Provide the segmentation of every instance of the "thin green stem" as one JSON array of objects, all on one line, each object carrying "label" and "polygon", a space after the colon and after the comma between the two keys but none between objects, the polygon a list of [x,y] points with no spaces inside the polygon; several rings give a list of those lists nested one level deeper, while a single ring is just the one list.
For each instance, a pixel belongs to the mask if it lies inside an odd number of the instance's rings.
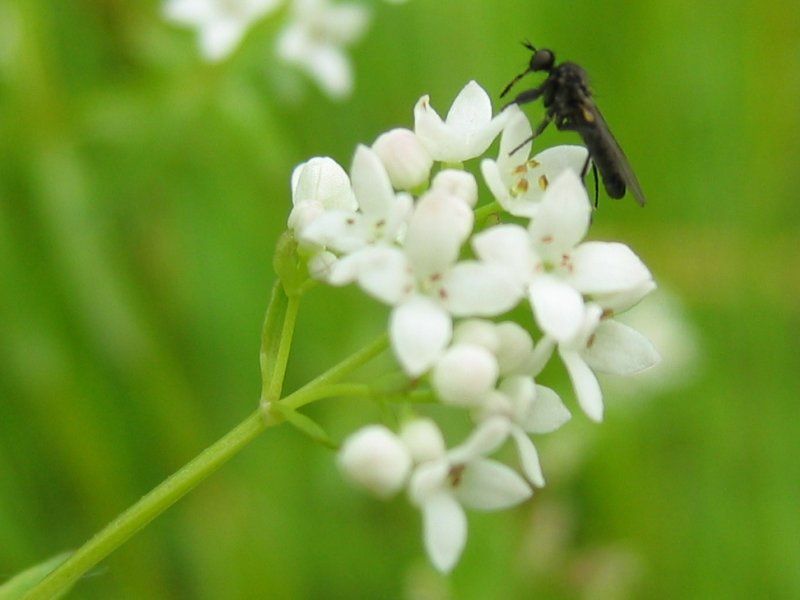
[{"label": "thin green stem", "polygon": [[279,333],[286,314],[288,299],[280,280],[276,280],[272,288],[269,302],[262,330],[260,354],[260,364],[262,376],[262,390],[267,390],[271,380],[280,342]]},{"label": "thin green stem", "polygon": [[366,384],[348,383],[350,384],[338,384],[324,385],[307,389],[303,388],[288,396],[280,402],[281,406],[294,410],[318,400],[337,397],[369,396],[375,392],[370,385]]},{"label": "thin green stem", "polygon": [[265,394],[262,391],[262,400],[267,402],[277,400],[281,394],[292,342],[297,317],[300,303],[300,296],[294,294],[289,296],[279,342],[270,379]]},{"label": "thin green stem", "polygon": [[500,204],[496,201],[493,201],[488,204],[482,206],[474,210],[475,221],[479,223],[493,214],[501,210]]},{"label": "thin green stem", "polygon": [[[383,334],[371,343],[317,377],[313,380],[280,401],[282,405],[292,409],[315,401],[305,399],[309,397],[314,397],[317,389],[337,382],[350,373],[384,351],[389,345],[388,334]],[[318,397],[314,399],[322,399]]]},{"label": "thin green stem", "polygon": [[256,411],[228,433],[138,501],[88,541],[25,596],[25,600],[45,600],[55,597],[62,591],[66,589],[85,573],[220,467],[266,429],[267,424],[262,417],[261,411]]}]

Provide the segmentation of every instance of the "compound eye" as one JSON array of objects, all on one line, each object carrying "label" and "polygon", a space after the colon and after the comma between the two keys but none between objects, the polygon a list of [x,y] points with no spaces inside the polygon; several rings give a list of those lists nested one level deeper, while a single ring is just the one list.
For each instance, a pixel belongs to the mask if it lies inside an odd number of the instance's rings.
[{"label": "compound eye", "polygon": [[530,67],[532,71],[549,71],[553,66],[555,58],[552,51],[545,49],[540,49],[535,52],[531,59]]}]

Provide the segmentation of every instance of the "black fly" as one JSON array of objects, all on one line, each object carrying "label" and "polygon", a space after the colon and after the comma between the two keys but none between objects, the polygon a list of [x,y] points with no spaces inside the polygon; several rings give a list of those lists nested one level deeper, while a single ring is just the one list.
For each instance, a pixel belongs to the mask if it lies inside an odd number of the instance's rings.
[{"label": "black fly", "polygon": [[589,156],[601,174],[606,191],[611,198],[623,198],[628,187],[639,205],[645,205],[644,194],[623,151],[614,137],[592,98],[586,73],[578,64],[566,62],[556,65],[554,52],[546,49],[536,49],[528,41],[524,46],[533,52],[528,68],[510,82],[500,95],[505,96],[514,84],[529,72],[544,71],[549,75],[540,86],[520,93],[511,103],[522,104],[534,101],[541,97],[546,111],[544,120],[540,123],[529,140],[525,141],[520,147],[543,132],[549,123],[553,122],[557,129],[575,131],[580,135],[589,152],[582,176],[589,167]]}]

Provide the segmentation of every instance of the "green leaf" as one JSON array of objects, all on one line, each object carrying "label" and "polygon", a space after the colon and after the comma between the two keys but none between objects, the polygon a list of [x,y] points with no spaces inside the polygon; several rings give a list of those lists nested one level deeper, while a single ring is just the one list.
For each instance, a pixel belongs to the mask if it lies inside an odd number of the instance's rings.
[{"label": "green leaf", "polygon": [[320,425],[307,416],[286,407],[282,407],[278,402],[273,408],[278,412],[286,419],[286,421],[313,440],[325,446],[337,450],[338,446]]},{"label": "green leaf", "polygon": [[[17,574],[0,586],[0,600],[15,600],[20,598],[40,582],[68,558],[73,552],[65,552],[27,569]],[[66,593],[68,589],[62,592]]]}]

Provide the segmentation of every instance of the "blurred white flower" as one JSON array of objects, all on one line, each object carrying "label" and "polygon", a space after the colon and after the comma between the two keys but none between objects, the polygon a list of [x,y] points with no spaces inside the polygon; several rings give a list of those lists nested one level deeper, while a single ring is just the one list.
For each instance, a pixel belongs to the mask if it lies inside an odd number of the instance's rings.
[{"label": "blurred white flower", "polygon": [[433,370],[432,379],[432,384],[439,397],[444,403],[461,406],[471,406],[481,401],[487,393],[495,387],[499,373],[499,368],[496,359],[490,351],[480,345],[467,343],[457,343],[448,348],[437,362]]},{"label": "blurred white flower", "polygon": [[509,113],[505,112],[492,118],[491,100],[485,90],[474,81],[470,81],[461,91],[454,101],[444,122],[430,104],[429,96],[425,95],[418,101],[414,109],[415,125],[415,132],[435,160],[451,163],[458,163],[478,156],[486,150],[504,126]]},{"label": "blurred white flower", "polygon": [[375,141],[372,147],[383,163],[395,188],[405,190],[411,190],[427,183],[433,162],[432,158],[412,130],[401,128],[396,128],[379,136]]},{"label": "blurred white flower", "polygon": [[344,98],[351,93],[353,85],[352,67],[344,48],[356,42],[366,29],[369,17],[369,11],[361,5],[350,3],[335,3],[328,0],[292,0],[290,19],[278,36],[276,44],[277,52],[281,58],[303,70],[318,83],[325,93],[335,99]]},{"label": "blurred white flower", "polygon": [[580,176],[589,152],[583,146],[563,145],[547,149],[529,159],[529,155],[533,141],[520,145],[531,137],[532,131],[528,119],[514,104],[507,111],[510,115],[501,135],[500,147],[497,160],[485,159],[481,162],[481,170],[488,187],[501,206],[512,215],[523,217],[534,217],[547,188],[564,170],[569,169]]},{"label": "blurred white flower", "polygon": [[410,472],[412,464],[411,454],[399,437],[382,425],[370,425],[359,430],[346,439],[338,455],[339,465],[343,472],[350,480],[382,498],[387,498],[398,492],[404,485]]},{"label": "blurred white flower", "polygon": [[570,340],[575,336],[585,319],[584,295],[607,295],[620,294],[652,281],[651,274],[638,257],[624,244],[601,242],[580,242],[588,230],[590,206],[584,187],[575,173],[567,169],[550,184],[527,231],[519,225],[500,225],[489,229],[473,237],[473,246],[477,255],[485,261],[507,268],[519,283],[526,286],[536,322],[544,332],[558,341]]},{"label": "blurred white flower", "polygon": [[432,187],[463,200],[470,208],[474,208],[478,200],[478,186],[474,176],[469,172],[457,169],[443,169],[436,174],[431,184]]},{"label": "blurred white flower", "polygon": [[523,473],[534,485],[541,487],[546,484],[536,449],[528,434],[540,434],[549,433],[559,428],[570,419],[571,415],[557,394],[549,388],[535,384],[534,379],[529,376],[517,375],[504,379],[497,389],[484,398],[477,412],[478,420],[502,418],[507,420],[511,435],[516,445]]},{"label": "blurred white flower", "polygon": [[[441,572],[451,572],[462,552],[467,538],[467,524],[463,506],[474,509],[488,511],[505,509],[520,503],[532,495],[531,487],[515,472],[506,465],[484,457],[492,452],[505,442],[509,434],[509,427],[506,419],[489,419],[481,424],[463,444],[417,465],[412,473],[409,483],[409,494],[411,501],[422,511],[425,547],[434,566]],[[444,447],[443,441],[439,446]]]},{"label": "blurred white flower", "polygon": [[219,61],[231,54],[243,37],[248,28],[256,21],[277,8],[283,0],[167,0],[164,6],[164,14],[167,19],[175,23],[196,28],[198,32],[200,49],[204,59],[211,61]]}]

